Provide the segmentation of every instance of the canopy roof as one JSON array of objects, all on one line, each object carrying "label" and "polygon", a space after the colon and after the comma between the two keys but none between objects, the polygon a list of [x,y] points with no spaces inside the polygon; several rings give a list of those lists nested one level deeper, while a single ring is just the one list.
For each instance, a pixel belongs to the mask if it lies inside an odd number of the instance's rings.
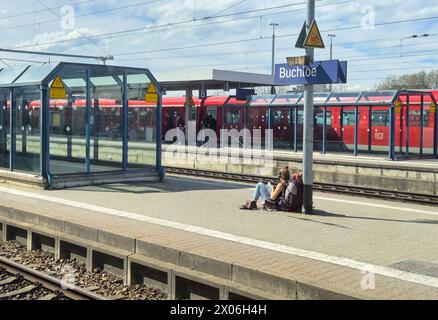
[{"label": "canopy roof", "polygon": [[[79,81],[83,79],[85,70],[90,72],[91,81],[93,85],[113,84],[119,82],[118,79],[122,80],[125,71],[134,81],[127,81],[135,83],[135,77],[140,74],[146,74],[150,79],[154,79],[148,69],[103,65],[98,65],[77,63],[61,62],[57,64],[49,64],[34,66],[27,66],[0,70],[0,87],[11,87],[24,86],[41,85],[50,80],[58,72],[62,71],[62,79],[66,82],[70,79],[73,86],[75,85],[80,86],[84,85],[85,81]],[[108,77],[108,79],[100,79],[103,77]]]},{"label": "canopy roof", "polygon": [[[411,97],[411,102],[416,103],[420,102],[420,96],[425,95],[424,103],[429,104],[435,100],[431,91],[399,90],[394,90],[390,91],[373,91],[351,92],[326,92],[314,93],[314,104],[318,106],[390,106],[398,99],[405,102],[407,95]],[[275,106],[304,106],[304,93],[299,92],[297,93],[289,93],[274,95],[256,95],[249,97],[247,104],[253,106],[264,106],[268,105]],[[412,98],[412,96],[416,97],[418,98]]]}]

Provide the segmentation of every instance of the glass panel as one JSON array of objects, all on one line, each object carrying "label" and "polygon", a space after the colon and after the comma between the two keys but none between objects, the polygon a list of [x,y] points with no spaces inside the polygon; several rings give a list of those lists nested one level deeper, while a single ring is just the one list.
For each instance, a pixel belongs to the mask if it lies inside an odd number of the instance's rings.
[{"label": "glass panel", "polygon": [[[146,74],[132,74],[127,76],[128,84],[128,97],[129,103],[128,126],[128,166],[131,168],[139,168],[147,166],[156,166],[156,149],[157,137],[156,133],[157,125],[157,103],[145,103],[145,95],[151,81]],[[172,118],[171,125],[173,125],[185,128],[184,119],[185,114],[180,114],[176,113],[176,118]],[[167,130],[168,123],[165,122]]]},{"label": "glass panel", "polygon": [[40,131],[40,118],[41,114],[40,109],[32,106],[32,102],[40,100],[41,93],[38,86],[32,87],[20,88],[14,89],[13,111],[15,118],[14,126],[16,143],[16,151],[13,164],[14,170],[28,172],[40,173],[40,152],[41,148]]},{"label": "glass panel", "polygon": [[326,138],[327,142],[326,143],[326,152],[341,152],[345,149],[343,145],[341,132],[342,127],[341,118],[341,113],[342,107],[327,107],[327,117]]},{"label": "glass panel", "polygon": [[433,155],[434,153],[433,146],[434,148],[434,122],[435,112],[431,112],[430,107],[432,99],[431,96],[426,95],[424,98],[424,120],[423,143],[423,155]]},{"label": "glass panel", "polygon": [[10,150],[10,90],[0,89],[0,167],[5,169],[9,169],[10,165],[9,166]]},{"label": "glass panel", "polygon": [[299,101],[302,95],[301,93],[292,93],[290,94],[286,94],[278,95],[272,103],[272,105],[296,105]]},{"label": "glass panel", "polygon": [[273,100],[275,96],[273,95],[255,95],[251,96],[251,101],[250,99],[249,105],[256,106],[254,105],[259,105],[268,106]]},{"label": "glass panel", "polygon": [[20,78],[15,81],[15,84],[20,84],[29,83],[40,82],[43,80],[51,73],[55,66],[53,65],[41,65],[39,66],[32,66],[28,68],[24,74],[20,76]]},{"label": "glass panel", "polygon": [[303,149],[303,138],[304,130],[303,132],[304,116],[304,108],[302,107],[298,107],[297,110],[298,113],[297,114],[298,119],[297,124],[297,150],[299,150],[299,151]]},{"label": "glass panel", "polygon": [[377,91],[375,92],[364,92],[360,100],[359,99],[359,103],[368,103],[373,102],[374,104],[383,103],[391,103],[395,97],[397,93],[397,91]]},{"label": "glass panel", "polygon": [[371,113],[371,129],[370,133],[371,145],[371,153],[378,154],[376,153],[387,155],[389,151],[388,149],[389,145],[389,138],[390,116],[390,111],[389,107],[373,107]]},{"label": "glass panel", "polygon": [[[342,119],[341,138],[343,142],[342,149],[341,151],[353,153],[354,149],[354,134],[355,112],[355,107],[344,107],[342,111]],[[360,118],[360,113],[359,116]]]},{"label": "glass panel", "polygon": [[327,103],[332,104],[354,103],[356,103],[360,97],[361,93],[357,92],[345,93],[347,92],[333,92],[329,99]]},{"label": "glass panel", "polygon": [[111,77],[91,77],[91,81],[93,86],[92,95],[92,106],[90,115],[91,135],[90,141],[91,147],[91,153],[90,158],[92,159],[91,172],[97,172],[123,170],[123,106],[122,87]]},{"label": "glass panel", "polygon": [[328,93],[315,93],[314,96],[314,103],[316,104],[320,104],[325,103],[330,95],[330,93],[326,92]]},{"label": "glass panel", "polygon": [[13,83],[13,82],[27,67],[23,68],[19,68],[3,69],[0,73],[0,85],[8,85]]},{"label": "glass panel", "polygon": [[[358,127],[358,150],[360,153],[369,154],[372,152],[372,147],[377,148],[377,152],[387,152],[387,147],[384,143],[384,137],[388,135],[385,134],[382,136],[384,125],[379,127],[373,127],[370,131],[370,120],[372,121],[372,118],[370,119],[370,114],[371,110],[369,106],[363,107],[358,108],[359,113],[358,120],[359,118]],[[384,114],[385,110],[382,110],[377,119],[381,122],[385,122],[385,118]],[[373,136],[375,141],[379,141],[378,147],[375,143],[373,146]],[[381,140],[375,140],[375,136],[376,137]]]},{"label": "glass panel", "polygon": [[[56,175],[63,174],[67,174],[84,173],[86,170],[85,166],[86,150],[86,90],[85,79],[86,75],[85,71],[72,70],[68,68],[64,68],[59,74],[72,94],[66,99],[62,99],[50,100],[50,167],[51,173]],[[74,83],[77,84],[82,83],[82,86],[69,86]],[[78,78],[71,78],[73,74]]]}]

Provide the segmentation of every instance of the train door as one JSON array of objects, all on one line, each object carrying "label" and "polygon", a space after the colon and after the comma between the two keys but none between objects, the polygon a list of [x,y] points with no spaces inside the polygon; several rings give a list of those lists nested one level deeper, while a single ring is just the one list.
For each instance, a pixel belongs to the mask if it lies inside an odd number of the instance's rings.
[{"label": "train door", "polygon": [[371,142],[370,151],[373,153],[387,153],[389,142],[390,111],[387,107],[382,108],[374,107],[370,108],[371,118],[371,124],[369,134]]},{"label": "train door", "polygon": [[343,108],[342,117],[342,128],[343,146],[344,151],[350,151],[354,150],[354,136],[355,114],[355,108],[353,107],[345,107]]},{"label": "train door", "polygon": [[[225,106],[223,123],[223,127],[225,131],[232,131],[230,130],[236,131],[236,129],[239,134],[244,128],[245,118],[245,106]],[[237,140],[231,141],[231,143],[236,144],[236,143],[243,147],[244,143],[244,137],[239,135],[239,138],[233,136],[232,139],[239,139]]]},{"label": "train door", "polygon": [[280,107],[276,108],[272,108],[272,125],[274,141],[274,148],[279,149],[289,149],[293,147],[294,135],[294,123],[293,110],[289,107]]},{"label": "train door", "polygon": [[[247,116],[248,119],[247,126],[253,141],[253,145],[256,146],[264,147],[265,143],[265,133],[269,126],[268,120],[269,116],[267,107],[261,106],[255,106],[251,107],[248,107]],[[255,130],[260,130],[261,133],[255,134]]]},{"label": "train door", "polygon": [[212,130],[217,133],[218,127],[217,125],[218,121],[218,107],[216,106],[208,106],[206,109],[205,118],[204,116],[203,122],[203,126],[204,128],[208,128]]},{"label": "train door", "polygon": [[10,129],[9,121],[10,117],[10,90],[1,89],[0,92],[0,168],[9,169],[10,165],[9,166],[10,152],[10,142],[11,142],[9,133]]}]

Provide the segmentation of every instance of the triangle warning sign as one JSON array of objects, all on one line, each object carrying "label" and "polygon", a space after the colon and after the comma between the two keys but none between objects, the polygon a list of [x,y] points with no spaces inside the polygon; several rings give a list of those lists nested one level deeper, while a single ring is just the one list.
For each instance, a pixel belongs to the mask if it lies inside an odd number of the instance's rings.
[{"label": "triangle warning sign", "polygon": [[51,86],[51,88],[64,89],[65,89],[65,88],[61,79],[59,75],[54,79],[54,80]]},{"label": "triangle warning sign", "polygon": [[50,87],[50,99],[65,99],[67,95],[66,89],[59,75],[57,75]]},{"label": "triangle warning sign", "polygon": [[156,87],[152,82],[147,88],[145,98],[146,102],[153,103],[158,103],[158,91]]},{"label": "triangle warning sign", "polygon": [[325,48],[325,45],[320,32],[317,24],[315,20],[314,20],[311,25],[310,30],[304,43],[304,47],[307,48]]}]

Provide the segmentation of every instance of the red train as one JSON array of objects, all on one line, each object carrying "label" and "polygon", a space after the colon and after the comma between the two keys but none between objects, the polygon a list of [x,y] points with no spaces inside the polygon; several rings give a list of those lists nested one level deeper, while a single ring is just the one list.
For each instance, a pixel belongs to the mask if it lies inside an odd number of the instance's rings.
[{"label": "red train", "polygon": [[[215,96],[202,100],[194,98],[191,119],[196,121],[198,130],[206,127],[215,130],[219,138],[221,128],[243,130],[246,124],[251,133],[256,129],[268,129],[269,113],[268,105],[271,105],[271,124],[273,131],[275,148],[294,148],[300,149],[302,142],[303,120],[303,108],[294,106],[298,101],[299,94],[278,95],[273,101],[274,96],[254,96],[250,102],[237,100],[233,97]],[[354,140],[355,106],[352,104],[357,100],[357,96],[348,93],[340,100],[326,101],[329,96],[325,94],[315,95],[315,149],[322,150],[324,102],[326,102],[326,133],[327,151],[346,151],[353,148]],[[389,106],[379,106],[379,102],[389,98],[375,95],[368,97],[373,106],[371,108],[365,104],[360,105],[358,111],[359,124],[358,129],[358,140],[359,150],[367,152],[386,152],[389,141]],[[67,101],[56,100],[51,102],[51,135],[63,135],[70,133],[75,136],[85,136],[85,100],[77,100],[72,104],[72,108],[67,108]],[[93,135],[98,134],[100,138],[122,139],[122,106],[120,101],[108,99],[93,100],[91,119]],[[153,141],[156,135],[156,107],[148,104],[143,101],[131,100],[129,104],[129,141]],[[163,102],[163,139],[168,130],[176,128],[185,129],[185,98],[172,98],[164,97]],[[412,152],[417,152],[420,146],[421,126],[420,96],[410,96],[409,127],[409,146]],[[433,154],[434,132],[434,111],[430,109],[431,98],[426,97],[424,101],[423,124],[423,142],[424,152]],[[401,153],[406,146],[406,96],[400,96],[402,107],[396,114],[396,129],[395,142]],[[40,101],[29,104],[28,121],[31,127],[38,128]],[[438,99],[438,91],[433,93]]]}]

